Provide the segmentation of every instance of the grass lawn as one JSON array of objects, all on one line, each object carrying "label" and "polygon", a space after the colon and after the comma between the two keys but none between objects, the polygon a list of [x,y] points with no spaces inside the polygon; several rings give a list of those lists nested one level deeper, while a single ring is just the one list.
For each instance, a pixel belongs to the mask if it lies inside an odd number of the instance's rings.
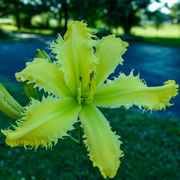
[{"label": "grass lawn", "polygon": [[0,42],[24,42],[32,40],[29,38],[23,38],[15,36],[11,34],[12,32],[19,33],[38,34],[43,35],[51,35],[53,34],[53,30],[51,29],[35,29],[21,28],[21,31],[18,31],[17,27],[13,25],[1,24],[0,27]]},{"label": "grass lawn", "polygon": [[146,25],[139,27],[134,27],[132,28],[132,32],[134,35],[146,37],[151,37],[172,38],[180,38],[180,26],[176,24],[163,24],[160,29],[156,29],[155,26],[151,25]]},{"label": "grass lawn", "polygon": [[[178,46],[180,46],[180,28],[178,25],[174,24],[163,24],[160,29],[157,30],[154,25],[145,25],[137,27],[133,27],[132,30],[133,35],[137,36],[141,36],[144,37],[146,43],[156,44],[159,45]],[[22,28],[20,32],[27,33],[39,34],[48,35],[52,35],[53,33],[53,29],[32,29]],[[2,24],[1,23],[0,28],[6,32],[18,32],[18,31],[17,27],[13,25]],[[29,39],[23,39],[15,37],[9,37],[9,39],[1,39],[0,41],[26,41]],[[122,28],[119,28],[118,31],[114,30],[113,29],[113,33],[117,33],[121,35],[123,34],[123,32]]]},{"label": "grass lawn", "polygon": [[[19,32],[28,33],[41,34],[46,35],[50,35],[54,32],[53,31],[52,29],[35,29],[21,28],[21,31]],[[7,32],[18,32],[18,28],[14,25],[1,24],[0,27],[1,29]]]},{"label": "grass lawn", "polygon": [[[159,117],[155,115],[147,113],[144,114],[130,110],[126,111],[123,109],[102,109],[105,115],[110,121],[113,130],[117,132],[121,137],[123,144],[121,148],[126,156],[121,159],[122,163],[114,180],[180,180],[180,174],[179,168],[180,158],[180,118],[172,117]],[[50,150],[39,149],[35,152],[32,150],[26,150],[20,147],[11,148],[5,144],[5,137],[0,133],[0,179],[12,180],[26,180],[24,179],[32,180],[36,179],[41,180],[49,179],[50,180],[103,180],[97,168],[93,168],[91,162],[82,147],[74,144],[68,139],[59,140],[59,143]],[[27,100],[23,92],[21,84],[12,83],[2,77],[0,80],[9,90],[16,99],[23,104],[27,104]],[[0,112],[0,128],[8,128],[11,123],[15,123],[3,114]],[[75,132],[73,136],[77,136]]]},{"label": "grass lawn", "polygon": [[160,45],[176,46],[180,46],[180,26],[176,24],[163,24],[161,28],[157,30],[154,26],[150,25],[145,25],[141,27],[135,27],[132,29],[132,33],[137,36],[141,36],[144,37],[146,42],[148,43]]},{"label": "grass lawn", "polygon": [[158,45],[171,46],[175,46],[179,47],[180,45],[180,38],[171,38],[167,37],[169,38],[163,37],[165,38],[161,37],[145,37],[145,42],[148,43]]},{"label": "grass lawn", "polygon": [[[144,37],[146,43],[156,44],[159,45],[176,46],[180,46],[180,26],[176,24],[163,24],[160,29],[157,30],[154,25],[146,25],[135,27],[132,28],[132,34],[136,36],[139,36]],[[118,34],[122,35],[123,33],[123,32],[122,28],[119,28],[118,30]],[[112,32],[117,33],[117,31],[113,30],[115,31]]]}]

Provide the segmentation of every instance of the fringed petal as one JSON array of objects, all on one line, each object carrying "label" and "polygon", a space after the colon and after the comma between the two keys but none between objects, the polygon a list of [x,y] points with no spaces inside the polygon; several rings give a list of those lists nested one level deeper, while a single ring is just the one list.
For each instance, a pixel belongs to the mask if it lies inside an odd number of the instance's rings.
[{"label": "fringed petal", "polygon": [[117,107],[124,106],[128,108],[134,105],[138,106],[140,108],[144,108],[150,110],[161,110],[172,105],[169,101],[170,101],[170,99],[175,97],[178,93],[178,87],[179,87],[175,82],[174,80],[170,80],[166,82],[165,82],[163,86],[153,87],[147,87],[146,83],[138,77],[140,75],[134,76],[132,71],[127,77],[125,74],[120,74],[120,76],[112,81],[108,80],[107,83],[98,88],[94,97],[94,99],[93,104],[98,106],[105,107]]},{"label": "fringed petal", "polygon": [[18,81],[27,81],[30,83],[35,83],[35,87],[39,87],[41,89],[43,88],[45,92],[51,93],[56,96],[63,97],[63,96],[68,97],[72,96],[71,93],[67,87],[64,80],[64,76],[62,72],[59,69],[58,65],[57,65],[54,63],[50,63],[46,60],[39,58],[35,58],[33,62],[30,62],[26,63],[26,68],[22,71],[18,73],[15,74]]},{"label": "fringed petal", "polygon": [[73,125],[76,121],[80,110],[80,106],[73,99],[69,98],[62,100],[48,96],[47,98],[43,98],[42,103],[36,100],[32,100],[31,105],[27,107],[23,117],[21,120],[17,121],[17,125],[12,127],[14,130],[9,129],[7,130],[2,130],[2,132],[6,137],[6,142],[10,147],[19,146],[23,146],[26,148],[33,148],[33,146],[36,150],[39,146],[47,148],[51,148],[53,144],[57,143],[59,138],[67,135],[67,131],[73,129]]},{"label": "fringed petal", "polygon": [[93,166],[98,166],[99,169],[104,178],[108,177],[112,178],[116,175],[120,162],[119,158],[123,156],[123,154],[120,148],[121,141],[120,141],[118,136],[113,132],[112,131],[110,126],[108,122],[101,112],[96,108],[92,106],[88,105],[83,105],[80,114],[80,118],[85,134],[85,139],[86,137],[85,144],[87,145],[90,155],[89,153],[90,158],[93,163]]},{"label": "fringed petal", "polygon": [[123,61],[122,56],[126,51],[127,49],[128,43],[123,41],[119,38],[116,38],[115,35],[110,35],[105,37],[104,37],[97,43],[96,48],[96,54],[95,54],[99,59],[99,64],[97,65],[96,72],[97,70],[96,79],[96,84],[97,86],[103,83],[110,74],[114,72],[115,68],[120,64],[122,65]]},{"label": "fringed petal", "polygon": [[64,37],[64,41],[60,35],[59,36],[56,42],[52,44],[52,52],[55,53],[58,60],[62,67],[67,85],[73,94],[76,95],[78,94],[78,89],[80,86],[80,79],[82,79],[82,91],[88,86],[91,72],[94,71],[94,66],[96,62],[97,64],[97,59],[95,55],[94,54],[93,46],[94,42],[91,37],[94,36],[90,34],[90,30],[86,27],[88,25],[84,23],[76,21],[73,21],[68,24],[68,30]]},{"label": "fringed petal", "polygon": [[0,110],[4,113],[10,117],[14,119],[17,119],[22,117],[22,113],[24,110],[22,106],[14,99],[4,87],[0,82]]}]

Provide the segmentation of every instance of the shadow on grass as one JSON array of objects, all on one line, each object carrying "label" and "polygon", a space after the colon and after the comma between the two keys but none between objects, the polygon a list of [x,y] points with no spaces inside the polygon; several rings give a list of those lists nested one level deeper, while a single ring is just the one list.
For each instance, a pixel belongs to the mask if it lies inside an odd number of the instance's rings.
[{"label": "shadow on grass", "polygon": [[159,37],[146,37],[145,40],[146,43],[154,44],[156,45],[171,46],[180,46],[180,38],[167,38],[163,37],[165,38]]},{"label": "shadow on grass", "polygon": [[0,32],[0,42],[28,42],[31,40],[28,38],[22,38],[14,36],[13,35],[12,33],[2,31],[1,29]]}]

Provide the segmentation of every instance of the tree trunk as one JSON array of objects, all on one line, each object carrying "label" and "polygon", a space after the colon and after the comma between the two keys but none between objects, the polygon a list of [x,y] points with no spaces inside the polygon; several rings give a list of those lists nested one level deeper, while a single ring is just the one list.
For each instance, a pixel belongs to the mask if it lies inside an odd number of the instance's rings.
[{"label": "tree trunk", "polygon": [[18,27],[18,31],[20,31],[21,27],[20,18],[19,13],[19,9],[17,3],[15,6],[15,12],[16,26]]},{"label": "tree trunk", "polygon": [[62,11],[63,10],[59,9],[59,18],[58,25],[61,30],[62,24]]},{"label": "tree trunk", "polygon": [[124,33],[124,34],[129,35],[131,35],[131,30],[132,26],[128,25],[123,25],[125,26],[122,26]]},{"label": "tree trunk", "polygon": [[80,20],[83,20],[84,18],[84,0],[80,0],[80,4],[79,9],[80,7],[79,11],[80,9]]},{"label": "tree trunk", "polygon": [[67,30],[67,26],[68,16],[68,9],[67,0],[64,0],[64,4],[63,2],[64,7],[63,8],[64,12],[64,16],[65,22],[64,26],[65,32]]}]

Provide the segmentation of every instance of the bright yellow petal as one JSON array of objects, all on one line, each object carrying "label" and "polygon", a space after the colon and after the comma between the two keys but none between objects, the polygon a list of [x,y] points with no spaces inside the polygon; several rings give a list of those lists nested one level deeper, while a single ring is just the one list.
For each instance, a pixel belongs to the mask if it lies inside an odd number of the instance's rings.
[{"label": "bright yellow petal", "polygon": [[60,35],[56,42],[52,45],[52,49],[55,54],[57,54],[57,58],[62,67],[62,69],[64,73],[66,82],[68,87],[70,88],[74,95],[78,95],[78,88],[80,85],[80,77],[82,80],[82,90],[86,88],[88,86],[90,77],[90,73],[94,70],[94,65],[97,61],[97,59],[95,55],[94,56],[93,43],[94,41],[91,39],[92,35],[91,36],[90,31],[86,26],[88,25],[84,23],[76,21],[73,21],[68,24],[68,30],[64,37],[64,41]]},{"label": "bright yellow petal", "polygon": [[1,83],[0,84],[0,110],[10,117],[14,119],[18,119],[18,118],[22,117],[23,107],[11,96]]},{"label": "bright yellow petal", "polygon": [[111,131],[111,128],[108,122],[101,112],[96,108],[92,106],[88,105],[84,105],[80,113],[80,118],[82,125],[83,129],[84,127],[85,137],[87,138],[86,143],[88,147],[88,149],[90,153],[90,158],[92,162],[93,160],[93,166],[98,166],[99,169],[104,178],[108,177],[113,178],[116,174],[121,161],[118,159],[124,155],[120,149],[120,146],[121,142],[118,137],[115,133]]},{"label": "bright yellow petal", "polygon": [[116,38],[115,35],[110,35],[108,36],[103,38],[97,43],[96,50],[96,54],[95,54],[99,59],[99,64],[97,65],[96,72],[97,72],[96,77],[96,84],[97,86],[103,83],[110,74],[114,72],[115,69],[118,65],[123,63],[122,55],[126,52],[127,49],[126,48],[128,45],[129,44],[123,41],[119,38]]},{"label": "bright yellow petal", "polygon": [[112,81],[107,81],[107,83],[98,88],[94,97],[94,100],[93,104],[98,106],[105,107],[115,107],[124,106],[128,108],[134,105],[138,106],[139,108],[143,107],[150,110],[161,110],[166,108],[166,106],[170,106],[173,105],[169,103],[170,99],[174,97],[178,94],[178,88],[179,86],[172,80],[165,82],[163,86],[153,87],[147,87],[147,86],[144,81],[139,79],[139,74],[138,76],[134,76],[132,71],[129,76],[123,75],[125,74],[120,74],[120,76]]},{"label": "bright yellow petal", "polygon": [[6,135],[6,143],[12,147],[22,145],[26,148],[33,148],[33,146],[36,150],[39,146],[47,148],[51,148],[53,144],[56,144],[59,138],[67,135],[67,131],[73,129],[73,125],[76,121],[80,110],[80,106],[71,98],[61,100],[57,98],[49,97],[43,99],[42,102],[35,100],[32,101],[30,106],[26,108],[24,116],[21,120],[17,121],[17,126],[13,126],[14,130],[2,130],[2,133]]},{"label": "bright yellow petal", "polygon": [[71,96],[71,94],[69,90],[66,86],[64,79],[64,75],[63,74],[59,69],[58,65],[57,65],[54,63],[50,63],[46,60],[44,60],[40,58],[34,58],[36,59],[32,62],[30,62],[26,63],[26,68],[22,71],[18,73],[16,73],[16,79],[19,81],[23,81],[23,82],[28,80],[30,84],[31,83],[35,83],[37,87],[42,88],[49,93],[53,93],[55,95],[60,97],[63,96],[67,97]]}]

